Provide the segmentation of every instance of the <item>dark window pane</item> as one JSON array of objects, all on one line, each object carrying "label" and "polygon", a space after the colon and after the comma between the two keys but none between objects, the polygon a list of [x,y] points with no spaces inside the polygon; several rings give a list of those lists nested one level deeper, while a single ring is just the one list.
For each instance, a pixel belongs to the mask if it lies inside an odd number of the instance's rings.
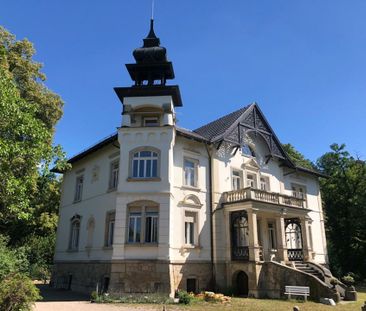
[{"label": "dark window pane", "polygon": [[139,177],[145,177],[144,172],[145,161],[144,160],[140,160],[139,165]]},{"label": "dark window pane", "polygon": [[145,236],[145,242],[150,243],[151,241],[151,233],[152,219],[151,217],[147,217],[146,219]]},{"label": "dark window pane", "polygon": [[151,151],[141,151],[140,154],[141,157],[151,157]]},{"label": "dark window pane", "polygon": [[153,160],[152,163],[152,173],[151,177],[156,177],[158,176],[157,171],[157,160]]},{"label": "dark window pane", "polygon": [[134,242],[134,228],[135,218],[132,218],[131,216],[129,223],[129,237],[128,241],[130,242]]},{"label": "dark window pane", "polygon": [[151,177],[151,160],[147,160],[146,163],[146,177]]},{"label": "dark window pane", "polygon": [[134,242],[140,242],[141,240],[141,218],[139,217],[140,218],[136,218],[136,241]]},{"label": "dark window pane", "polygon": [[138,160],[134,160],[133,163],[133,177],[138,177]]}]

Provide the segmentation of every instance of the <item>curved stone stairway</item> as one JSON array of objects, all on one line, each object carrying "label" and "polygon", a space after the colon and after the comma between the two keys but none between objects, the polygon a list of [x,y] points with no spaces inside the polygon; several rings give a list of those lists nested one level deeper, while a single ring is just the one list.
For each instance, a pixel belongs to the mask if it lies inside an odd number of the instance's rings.
[{"label": "curved stone stairway", "polygon": [[315,269],[309,265],[305,262],[296,262],[298,261],[294,262],[295,266],[296,269],[306,273],[308,273],[316,277],[322,281],[326,281],[324,279],[324,275],[319,271]]}]

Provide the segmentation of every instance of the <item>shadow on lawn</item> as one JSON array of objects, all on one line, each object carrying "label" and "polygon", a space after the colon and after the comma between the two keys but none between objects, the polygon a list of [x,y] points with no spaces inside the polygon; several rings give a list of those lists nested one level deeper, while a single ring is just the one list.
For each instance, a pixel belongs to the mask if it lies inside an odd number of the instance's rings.
[{"label": "shadow on lawn", "polygon": [[47,284],[36,284],[37,288],[40,290],[40,294],[44,298],[38,302],[40,302],[71,301],[90,301],[90,297],[87,295],[67,290],[61,289],[56,289],[52,288]]}]

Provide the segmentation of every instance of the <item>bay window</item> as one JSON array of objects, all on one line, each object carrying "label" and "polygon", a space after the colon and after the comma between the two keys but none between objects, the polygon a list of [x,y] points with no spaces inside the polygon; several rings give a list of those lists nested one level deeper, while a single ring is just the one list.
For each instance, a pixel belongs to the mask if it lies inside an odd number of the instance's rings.
[{"label": "bay window", "polygon": [[132,165],[131,176],[134,178],[157,178],[159,174],[158,170],[159,164],[159,153],[156,151],[148,149],[145,149],[137,152],[133,152],[131,164]]}]

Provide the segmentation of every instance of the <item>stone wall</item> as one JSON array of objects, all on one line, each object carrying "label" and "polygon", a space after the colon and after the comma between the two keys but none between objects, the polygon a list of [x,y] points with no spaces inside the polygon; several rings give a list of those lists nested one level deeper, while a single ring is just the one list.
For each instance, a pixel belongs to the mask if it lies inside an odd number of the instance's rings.
[{"label": "stone wall", "polygon": [[99,289],[101,291],[105,283],[105,278],[109,278],[111,266],[110,263],[102,262],[56,262],[54,265],[51,280],[51,284],[56,288],[70,289],[77,292],[90,293],[96,290],[97,284]]},{"label": "stone wall", "polygon": [[111,267],[111,280],[110,291],[117,294],[128,293],[150,293],[157,292],[170,293],[170,282],[169,263],[160,261],[150,260],[143,261],[121,261],[120,262],[114,261]]},{"label": "stone wall", "polygon": [[195,279],[197,292],[205,290],[212,290],[214,286],[213,287],[212,280],[212,266],[210,262],[203,263],[198,263],[170,264],[171,277],[172,283],[172,289],[173,293],[176,289],[183,290],[187,290],[187,279]]},{"label": "stone wall", "polygon": [[278,298],[285,297],[284,293],[286,285],[301,286],[306,286],[310,287],[310,300],[319,301],[320,297],[329,298],[333,298],[334,294],[331,288],[314,276],[302,272],[275,262],[263,262],[259,275],[258,284],[259,298]]}]

